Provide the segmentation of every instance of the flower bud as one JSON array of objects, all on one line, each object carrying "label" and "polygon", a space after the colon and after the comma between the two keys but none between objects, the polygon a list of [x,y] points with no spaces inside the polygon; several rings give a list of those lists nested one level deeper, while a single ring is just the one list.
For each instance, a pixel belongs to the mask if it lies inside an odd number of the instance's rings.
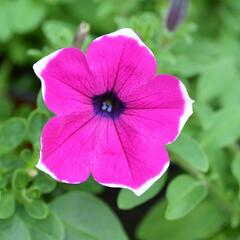
[{"label": "flower bud", "polygon": [[175,31],[176,29],[179,25],[184,19],[187,13],[188,0],[171,0],[171,4],[169,10],[166,21],[166,26],[169,31]]},{"label": "flower bud", "polygon": [[88,36],[90,29],[90,28],[89,24],[85,22],[81,22],[75,35],[74,40],[72,46],[75,47],[81,48],[82,47],[84,42]]}]

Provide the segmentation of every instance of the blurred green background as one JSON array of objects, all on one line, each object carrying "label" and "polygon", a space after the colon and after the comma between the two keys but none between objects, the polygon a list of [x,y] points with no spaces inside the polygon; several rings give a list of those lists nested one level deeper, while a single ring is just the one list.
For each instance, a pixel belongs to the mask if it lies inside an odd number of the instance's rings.
[{"label": "blurred green background", "polygon": [[[239,143],[240,131],[240,0],[175,0],[171,1],[163,0],[34,0],[0,0],[0,240],[110,240],[114,239],[173,240],[193,240],[197,239],[230,240],[240,240],[240,147]],[[125,27],[133,28],[151,49],[158,60],[158,72],[175,75],[184,82],[191,96],[195,101],[194,113],[177,141],[168,146],[171,158],[171,165],[167,173],[145,193],[141,197],[137,197],[127,190],[104,188],[90,179],[84,184],[73,186],[57,183],[45,174],[38,171],[35,166],[39,156],[39,142],[42,126],[53,115],[45,108],[40,92],[40,82],[33,73],[32,66],[37,60],[57,49],[72,46],[75,35],[81,22],[89,23],[90,31],[86,34],[82,48],[84,52],[94,37]]]}]

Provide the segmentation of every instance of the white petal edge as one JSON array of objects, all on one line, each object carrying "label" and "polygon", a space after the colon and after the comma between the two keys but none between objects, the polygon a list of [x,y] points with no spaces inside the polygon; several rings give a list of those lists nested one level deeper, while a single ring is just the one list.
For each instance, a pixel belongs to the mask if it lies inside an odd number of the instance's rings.
[{"label": "white petal edge", "polygon": [[178,133],[174,139],[167,143],[168,144],[170,144],[176,140],[180,134],[185,124],[191,115],[192,115],[193,111],[192,104],[193,106],[194,100],[192,100],[188,94],[187,90],[183,83],[179,80],[178,79],[179,83],[180,91],[181,91],[183,99],[184,99],[184,111],[181,117],[180,118],[179,122]]},{"label": "white petal edge", "polygon": [[54,179],[58,181],[59,181],[55,175],[55,174],[50,171],[42,162],[40,159],[36,166],[38,169],[46,173]]},{"label": "white petal edge", "polygon": [[[49,170],[47,166],[42,162],[42,150],[40,150],[40,154],[38,163],[36,164],[36,168],[37,168],[42,171],[49,175],[50,176],[54,179],[59,182],[61,182],[69,184],[78,184],[83,182],[70,182],[66,180],[57,178],[57,177],[53,172]],[[41,139],[41,147],[42,145],[42,137]]]},{"label": "white petal edge", "polygon": [[[58,55],[63,49],[60,49],[44,57],[37,62],[33,65],[33,69],[38,78],[41,80],[42,88],[42,94],[44,101],[45,99],[45,95],[46,89],[45,82],[41,75],[42,72],[50,61]],[[71,183],[66,180],[62,180],[58,179],[54,173],[50,171],[47,167],[42,161],[42,153],[40,150],[40,157],[38,162],[36,165],[36,167],[40,170],[44,172],[50,176],[54,179],[60,182],[62,182],[70,184],[76,184],[80,182],[75,182]],[[41,141],[41,146],[42,144],[42,139]]]},{"label": "white petal edge", "polygon": [[105,36],[112,37],[124,36],[125,37],[131,38],[137,41],[137,43],[141,46],[145,47],[153,57],[154,55],[153,53],[145,44],[133,30],[129,28],[123,28],[121,29],[120,29],[114,32],[104,35],[101,36],[95,39],[93,42],[100,40]]},{"label": "white petal edge", "polygon": [[48,169],[44,163],[40,160],[39,161],[36,166],[38,169],[44,172],[50,176],[54,179],[59,182],[61,182],[69,184],[78,184],[83,182],[70,182],[66,180],[63,179],[63,180],[58,179],[55,174]]},{"label": "white petal edge", "polygon": [[[135,195],[139,196],[141,195],[151,187],[157,180],[161,178],[161,176],[165,173],[169,166],[170,162],[171,161],[168,161],[158,175],[146,181],[143,185],[136,189],[132,188],[131,187],[119,184],[106,183],[102,183],[96,180],[99,184],[109,187],[116,188],[123,188],[128,189],[134,192],[135,194]],[[56,175],[51,171],[47,168],[47,167],[42,161],[42,153],[40,150],[40,155],[38,163],[37,162],[36,167],[40,170],[44,172],[50,176],[57,181],[69,184],[78,184],[83,182],[70,182],[66,180],[62,179],[58,179]]]},{"label": "white petal edge", "polygon": [[118,188],[123,188],[128,189],[134,192],[135,194],[135,195],[139,196],[141,195],[151,187],[157,180],[161,178],[161,176],[165,173],[169,166],[170,162],[168,161],[164,166],[160,173],[156,176],[146,181],[143,185],[136,189],[132,188],[131,187],[119,184],[106,183],[102,183],[98,181],[96,181],[102,185],[109,187]]},{"label": "white petal edge", "polygon": [[193,113],[193,109],[192,106],[194,102],[194,100],[192,100],[189,96],[187,91],[186,88],[183,83],[179,80],[180,88],[185,104],[184,108],[184,112],[180,119],[179,126],[179,135],[181,131],[188,119],[192,114]]},{"label": "white petal edge", "polygon": [[41,90],[42,88],[42,95],[44,100],[45,100],[45,96],[46,88],[44,80],[41,75],[42,72],[45,68],[49,62],[51,60],[58,55],[58,53],[62,50],[64,49],[60,49],[44,57],[37,62],[33,65],[33,69],[35,73],[41,81],[42,86]]}]

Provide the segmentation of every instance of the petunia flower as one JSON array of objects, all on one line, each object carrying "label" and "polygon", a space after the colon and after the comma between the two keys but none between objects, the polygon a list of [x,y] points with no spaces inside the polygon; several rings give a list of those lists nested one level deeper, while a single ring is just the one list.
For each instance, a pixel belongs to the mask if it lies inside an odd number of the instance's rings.
[{"label": "petunia flower", "polygon": [[81,183],[87,180],[90,175],[100,184],[111,187],[119,187],[131,189],[136,195],[140,195],[150,187],[155,181],[159,179],[169,166],[169,159],[165,145],[171,143],[176,139],[192,112],[192,102],[183,84],[175,77],[166,74],[156,75],[156,61],[152,52],[131,29],[125,28],[98,38],[93,41],[85,54],[78,48],[63,48],[39,60],[33,67],[36,74],[41,80],[43,98],[46,105],[56,116],[49,120],[42,131],[40,159],[37,167],[59,181],[71,184]]}]

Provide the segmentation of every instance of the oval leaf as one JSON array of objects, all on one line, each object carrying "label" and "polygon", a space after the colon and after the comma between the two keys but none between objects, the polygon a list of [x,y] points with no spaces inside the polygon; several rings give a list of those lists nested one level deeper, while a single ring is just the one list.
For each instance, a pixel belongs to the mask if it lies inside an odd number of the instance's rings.
[{"label": "oval leaf", "polygon": [[[12,25],[13,30],[18,33],[26,33],[32,31],[38,27],[45,16],[47,11],[46,6],[43,2],[39,1],[23,0],[17,0],[12,3],[12,9],[11,16],[10,20]],[[18,20],[21,19],[20,21]]]},{"label": "oval leaf", "polygon": [[25,169],[17,169],[14,173],[12,179],[12,186],[15,191],[18,191],[23,189],[26,188],[26,187],[31,179],[29,175],[27,173]]},{"label": "oval leaf", "polygon": [[166,218],[171,220],[180,218],[186,215],[198,205],[207,195],[207,189],[203,184],[203,183],[195,179],[188,175],[180,175],[175,178],[169,185],[167,191],[167,195],[168,205],[166,211]]},{"label": "oval leaf", "polygon": [[14,214],[15,210],[15,202],[14,195],[9,191],[4,191],[0,192],[0,219],[6,219],[10,217]]},{"label": "oval leaf", "polygon": [[65,233],[63,224],[60,220],[55,214],[51,213],[48,216],[48,217],[42,220],[37,220],[32,218],[22,209],[18,209],[18,214],[23,221],[27,227],[29,231],[32,238],[32,239],[37,240],[63,240],[64,238]]},{"label": "oval leaf", "polygon": [[106,204],[90,194],[85,192],[71,192],[57,198],[50,204],[51,208],[60,218],[63,222],[66,228],[67,234],[66,240],[77,239],[86,240],[93,239],[97,239],[112,240],[114,235],[114,240],[123,240],[127,239],[124,231],[119,221]]},{"label": "oval leaf", "polygon": [[3,240],[31,240],[31,238],[28,230],[26,226],[19,216],[16,213],[12,218],[5,220],[0,220],[0,239]]},{"label": "oval leaf", "polygon": [[198,142],[191,137],[187,135],[181,134],[176,141],[172,144],[167,147],[173,152],[180,157],[192,167],[203,172],[207,172],[209,168],[209,162],[207,157],[204,151]]},{"label": "oval leaf", "polygon": [[38,143],[40,142],[40,138],[42,129],[45,123],[47,122],[48,118],[47,114],[39,110],[34,110],[30,115],[27,122],[27,130],[28,136],[31,141],[33,144]]},{"label": "oval leaf", "polygon": [[40,175],[36,177],[34,181],[32,186],[35,187],[37,187],[40,191],[40,192],[45,194],[48,193],[52,192],[56,187],[57,184],[56,181],[49,177],[45,175]]},{"label": "oval leaf", "polygon": [[48,205],[41,200],[39,199],[35,199],[37,200],[31,200],[33,201],[24,204],[24,207],[26,211],[29,215],[30,216],[35,219],[45,219],[48,215],[49,212]]},{"label": "oval leaf", "polygon": [[60,48],[69,46],[72,42],[74,37],[74,30],[75,30],[73,26],[65,21],[53,20],[47,20],[49,21],[45,21],[43,25],[43,32],[51,45],[56,48]]},{"label": "oval leaf", "polygon": [[163,239],[176,240],[182,240],[205,239],[212,239],[211,237],[220,230],[224,227],[228,220],[226,217],[224,212],[217,208],[216,204],[208,200],[205,200],[200,204],[190,213],[186,216],[178,220],[169,220],[165,219],[164,215],[166,208],[167,202],[163,201],[154,206],[147,214],[141,223],[137,230],[137,235],[138,239],[151,240]]},{"label": "oval leaf", "polygon": [[22,141],[24,138],[24,137],[26,126],[25,120],[22,118],[12,118],[5,122],[5,124],[1,127],[0,132],[0,154],[3,154],[8,152],[12,150],[18,146]]},{"label": "oval leaf", "polygon": [[217,148],[221,147],[225,147],[235,142],[240,136],[240,130],[239,126],[240,120],[240,111],[238,111],[237,107],[230,107],[228,108],[224,108],[224,109],[217,112],[216,112],[211,121],[211,126],[208,130],[203,133],[202,144],[205,146],[211,146]]}]

